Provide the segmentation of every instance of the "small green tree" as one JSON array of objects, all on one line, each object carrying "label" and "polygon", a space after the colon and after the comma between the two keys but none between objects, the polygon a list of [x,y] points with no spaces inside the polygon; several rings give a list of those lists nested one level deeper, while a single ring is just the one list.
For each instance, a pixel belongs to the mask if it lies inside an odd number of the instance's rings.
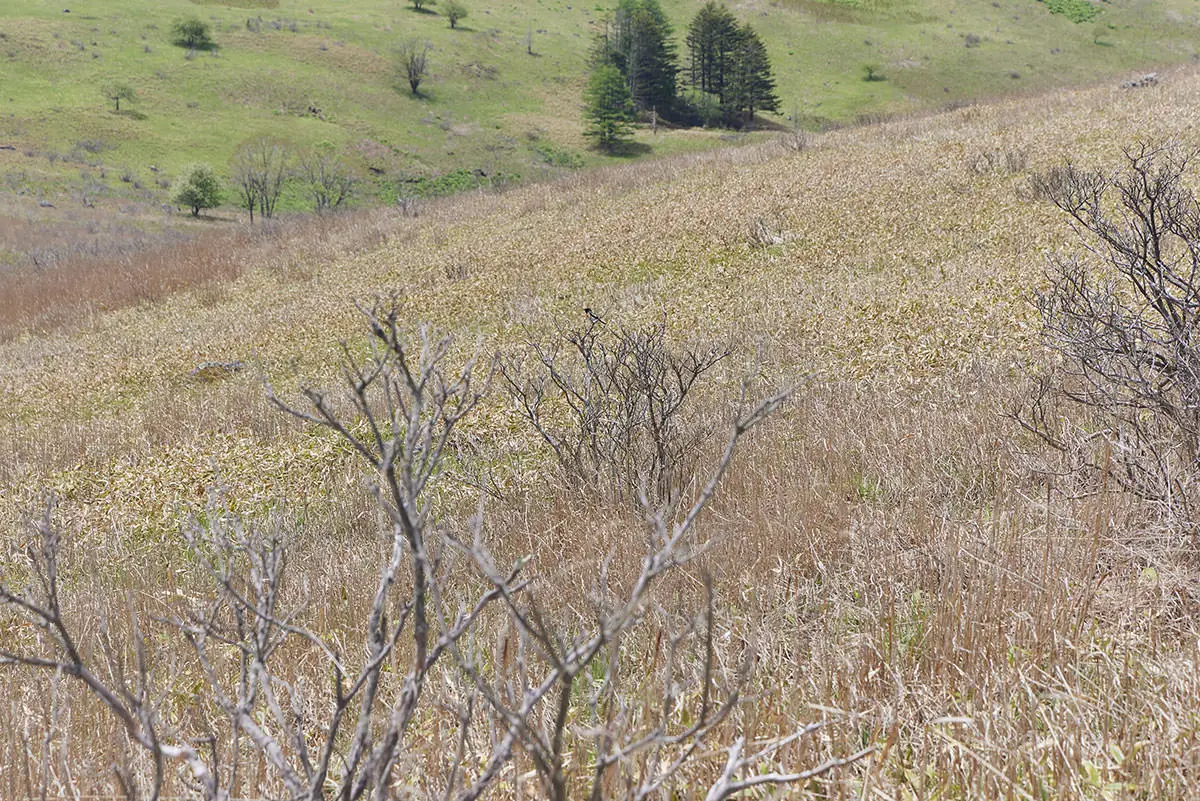
[{"label": "small green tree", "polygon": [[221,202],[222,190],[220,180],[211,166],[203,163],[195,163],[186,166],[174,185],[172,191],[172,199],[178,205],[189,208],[194,216],[198,216],[201,210],[218,207]]},{"label": "small green tree", "polygon": [[105,84],[102,88],[103,95],[110,101],[115,102],[115,111],[120,112],[120,102],[124,100],[131,103],[136,97],[136,93],[132,86],[123,82],[110,82]]},{"label": "small green tree", "polygon": [[443,11],[449,22],[450,28],[455,29],[459,21],[467,16],[468,11],[465,5],[459,0],[447,0],[443,5]]},{"label": "small green tree", "polygon": [[199,50],[206,50],[211,49],[216,46],[211,37],[209,25],[197,17],[191,17],[177,22],[172,26],[172,42],[178,46]]},{"label": "small green tree", "polygon": [[327,148],[319,146],[301,155],[298,173],[313,204],[314,211],[319,214],[329,210],[337,209],[350,199],[358,182],[346,163]]},{"label": "small green tree", "polygon": [[593,69],[584,95],[585,105],[584,115],[586,124],[583,135],[595,141],[597,145],[611,152],[622,142],[628,140],[632,134],[631,122],[634,112],[633,101],[626,79],[618,68],[610,63],[598,63]]}]

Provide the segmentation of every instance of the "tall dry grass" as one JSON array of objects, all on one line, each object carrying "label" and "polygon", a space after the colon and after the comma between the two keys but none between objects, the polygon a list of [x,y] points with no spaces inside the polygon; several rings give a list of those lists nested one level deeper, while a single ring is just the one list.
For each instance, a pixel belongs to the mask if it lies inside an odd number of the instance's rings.
[{"label": "tall dry grass", "polygon": [[[355,463],[335,442],[280,419],[262,400],[259,368],[281,389],[303,380],[336,385],[337,340],[361,346],[352,301],[398,291],[411,314],[458,333],[462,349],[490,352],[577,318],[584,304],[630,324],[665,317],[674,338],[721,338],[736,345],[727,384],[756,359],[773,379],[808,375],[797,400],[743,450],[704,526],[722,542],[702,565],[718,579],[720,664],[729,672],[753,658],[753,691],[735,724],[753,736],[769,736],[825,715],[833,720],[820,739],[785,755],[799,765],[876,743],[872,759],[794,792],[802,798],[1190,798],[1200,775],[1199,569],[1193,543],[1164,528],[1144,505],[1101,484],[1078,494],[1046,478],[1055,461],[1006,417],[1042,358],[1031,297],[1045,252],[1075,245],[1064,222],[1028,196],[1028,173],[1066,159],[1104,165],[1128,141],[1188,136],[1179,110],[1200,100],[1200,81],[1182,72],[1152,90],[1074,92],[824,134],[801,154],[770,146],[689,157],[505,193],[462,197],[414,220],[342,221],[362,229],[307,241],[298,231],[278,258],[265,239],[210,289],[187,289],[47,335],[0,344],[1,571],[12,576],[44,488],[59,493],[59,520],[71,537],[70,601],[91,650],[127,630],[129,605],[145,620],[205,591],[179,540],[179,526],[216,485],[247,516],[279,515],[298,533],[296,567],[316,602],[311,623],[332,634],[353,631],[376,565],[379,521]],[[509,409],[494,397],[471,431],[501,455],[507,496],[488,502],[489,532],[506,555],[530,553],[560,615],[584,608],[588,577],[611,556],[618,581],[642,529],[626,509],[598,506],[555,483]],[[0,791],[5,798],[114,796],[113,766],[129,754],[108,717],[68,682],[8,670],[0,675]],[[152,638],[165,714],[193,733],[212,723],[192,705],[197,678],[177,640]],[[206,358],[245,358],[254,368],[214,385],[189,379],[190,368]],[[443,719],[433,715],[413,749],[414,764],[438,766],[448,744]],[[662,587],[660,628],[696,599],[698,571]],[[653,626],[627,648],[648,681],[659,674]],[[475,510],[475,497],[465,490],[447,499],[447,525]],[[317,687],[327,676],[318,660],[297,657],[295,671]],[[254,798],[261,768],[247,755],[238,792]],[[498,795],[528,797],[519,763]],[[485,633],[501,649],[506,632],[498,622]],[[0,620],[0,638],[29,637]]]},{"label": "tall dry grass", "polygon": [[[753,658],[752,700],[735,724],[753,736],[775,735],[801,721],[834,716],[822,740],[786,754],[805,765],[876,742],[882,751],[870,761],[807,788],[818,797],[1003,798],[1189,797],[1198,773],[1195,699],[1200,686],[1194,655],[1194,565],[1144,535],[1138,505],[1116,495],[1064,501],[1020,467],[1022,453],[1002,413],[1016,394],[1003,375],[972,378],[919,399],[888,386],[812,385],[741,457],[706,526],[723,540],[706,562],[660,589],[663,618],[624,647],[649,683],[663,667],[653,645],[672,617],[698,598],[700,570],[712,570],[720,592],[719,661],[728,671]],[[136,760],[109,716],[68,680],[4,673],[1,752],[5,798],[23,798],[112,796],[112,765]],[[615,584],[628,579],[637,564],[621,557],[640,536],[636,517],[623,508],[600,508],[544,479],[488,506],[500,555],[534,554],[551,615],[587,610],[589,585],[578,580],[608,559]],[[355,631],[378,567],[377,516],[349,461],[341,472],[320,477],[328,497],[304,506],[296,570],[315,603],[309,622],[321,634]],[[147,622],[185,598],[203,597],[203,581],[163,544],[139,557],[136,546],[108,532],[98,546],[123,554],[127,566],[118,572],[91,544],[72,553],[71,606],[92,648],[100,649],[99,630],[117,643],[128,630],[128,604]],[[182,642],[152,637],[163,714],[194,734],[206,725],[192,701],[197,677]],[[425,771],[450,744],[451,719],[429,721],[410,758]],[[298,659],[293,675],[319,687],[328,679],[324,665],[310,654]],[[244,763],[244,797],[257,797],[261,768],[251,754]],[[506,631],[497,619],[484,635],[502,643]]]}]

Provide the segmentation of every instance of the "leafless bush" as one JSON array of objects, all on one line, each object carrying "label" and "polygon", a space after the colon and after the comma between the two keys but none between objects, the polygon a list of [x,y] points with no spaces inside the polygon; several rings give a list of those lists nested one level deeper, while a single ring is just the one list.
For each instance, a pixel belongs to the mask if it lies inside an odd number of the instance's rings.
[{"label": "leafless bush", "polygon": [[[1083,258],[1052,258],[1046,273],[1050,286],[1037,297],[1047,345],[1061,356],[1059,370],[1040,381],[1040,393],[1018,419],[1070,458],[1071,466],[1114,481],[1127,490],[1160,505],[1176,522],[1193,520],[1200,461],[1200,208],[1183,180],[1192,156],[1171,147],[1153,148],[1145,145],[1126,151],[1124,169],[1110,173],[1065,167],[1037,176],[1034,190],[1068,214],[1086,249]],[[1057,395],[1092,414],[1094,425],[1069,424],[1053,411]]]},{"label": "leafless bush", "polygon": [[1028,165],[1028,152],[1026,148],[1016,147],[1005,147],[985,150],[975,155],[970,164],[970,169],[977,174],[998,173],[1012,174],[1024,171]]},{"label": "leafless bush", "polygon": [[589,324],[563,332],[549,345],[530,341],[519,355],[502,363],[503,386],[552,452],[568,481],[579,486],[609,492],[628,500],[644,498],[653,506],[675,501],[681,489],[691,485],[698,445],[709,432],[696,410],[693,395],[698,380],[730,354],[727,348],[712,346],[673,347],[667,340],[663,322],[641,329],[627,329],[601,321],[589,311]]},{"label": "leafless bush", "polygon": [[[393,309],[366,312],[371,334],[368,356],[356,360],[346,348],[345,402],[309,388],[303,410],[270,396],[287,413],[331,430],[367,464],[388,531],[361,632],[319,631],[300,580],[289,577],[293,539],[276,527],[256,527],[215,506],[186,536],[193,558],[215,589],[207,599],[169,611],[155,622],[189,643],[201,687],[187,709],[171,714],[155,693],[155,671],[137,620],[125,648],[105,646],[97,666],[61,604],[60,538],[47,515],[28,554],[29,585],[22,591],[0,584],[0,609],[10,616],[0,664],[49,671],[82,684],[117,720],[150,765],[140,772],[119,765],[116,777],[128,798],[159,798],[172,762],[184,766],[194,793],[208,801],[227,801],[238,786],[263,799],[392,799],[400,783],[414,796],[472,801],[501,781],[514,782],[513,762],[531,763],[542,794],[555,801],[576,797],[640,799],[673,795],[683,777],[715,801],[757,786],[802,782],[867,755],[870,749],[802,771],[779,770],[780,753],[824,724],[800,725],[792,734],[752,744],[733,727],[748,666],[730,671],[716,661],[713,589],[707,581],[702,608],[660,628],[665,665],[652,690],[622,645],[654,614],[656,585],[709,548],[696,523],[717,491],[741,439],[786,399],[787,391],[740,410],[717,457],[689,503],[648,515],[640,564],[630,581],[609,581],[606,568],[599,571],[589,610],[554,614],[539,602],[528,555],[503,566],[489,548],[482,513],[456,524],[435,491],[458,428],[475,410],[492,376],[491,365],[472,361],[451,370],[451,341],[420,330],[411,346]],[[714,350],[667,356],[661,330],[617,335],[618,359],[596,330],[577,334],[585,385],[544,360],[548,382],[562,381],[563,391],[610,391],[596,382],[630,382],[611,399],[655,405],[636,414],[636,426],[669,424],[692,383],[725,354]],[[454,748],[431,754],[411,746],[427,727],[445,724],[451,719]],[[480,622],[498,615],[515,634],[516,646],[494,654],[486,643]],[[298,658],[327,664],[328,687],[310,687],[294,673]],[[666,395],[645,395],[636,381],[678,382]],[[256,777],[238,776],[240,748],[252,753]]]},{"label": "leafless bush", "polygon": [[800,153],[806,150],[811,146],[812,138],[810,134],[800,126],[798,120],[788,129],[779,135],[778,140],[779,144],[786,150],[796,153]]}]

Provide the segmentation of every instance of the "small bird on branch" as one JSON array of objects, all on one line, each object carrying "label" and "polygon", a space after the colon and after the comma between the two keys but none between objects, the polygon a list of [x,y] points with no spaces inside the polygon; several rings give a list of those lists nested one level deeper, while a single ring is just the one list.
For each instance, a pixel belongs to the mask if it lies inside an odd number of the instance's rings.
[{"label": "small bird on branch", "polygon": [[605,321],[589,307],[585,307],[584,311],[592,324],[605,324]]}]

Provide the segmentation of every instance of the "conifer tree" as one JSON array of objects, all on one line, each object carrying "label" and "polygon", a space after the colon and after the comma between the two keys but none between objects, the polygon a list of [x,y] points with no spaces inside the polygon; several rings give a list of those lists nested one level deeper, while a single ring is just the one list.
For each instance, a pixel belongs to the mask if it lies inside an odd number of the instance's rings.
[{"label": "conifer tree", "polygon": [[732,58],[732,66],[727,75],[724,102],[727,119],[733,124],[751,125],[756,111],[778,111],[778,98],[775,93],[775,86],[766,49],[761,39],[748,23],[737,29],[737,45]]},{"label": "conifer tree", "polygon": [[689,27],[686,39],[690,62],[689,75],[691,87],[715,95],[723,106],[727,77],[738,43],[739,29],[735,18],[726,7],[710,0],[696,15]]},{"label": "conifer tree", "polygon": [[597,145],[611,152],[622,142],[628,140],[632,134],[631,120],[634,113],[633,101],[625,78],[616,66],[605,61],[599,61],[593,67],[585,93],[585,136],[594,140]]},{"label": "conifer tree", "polygon": [[666,112],[674,103],[676,91],[675,45],[671,40],[673,31],[658,0],[620,0],[614,16],[610,37],[604,41],[610,52],[610,60],[622,71],[635,105],[642,110],[657,109]]}]

